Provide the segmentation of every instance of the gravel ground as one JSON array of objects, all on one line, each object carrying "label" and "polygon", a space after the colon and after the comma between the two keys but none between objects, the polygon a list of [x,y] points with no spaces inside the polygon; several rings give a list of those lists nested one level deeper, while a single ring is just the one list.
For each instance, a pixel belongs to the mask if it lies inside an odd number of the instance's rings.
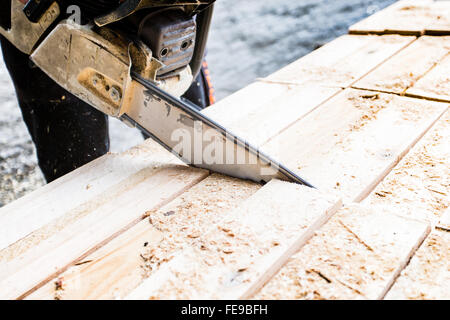
[{"label": "gravel ground", "polygon": [[[253,0],[218,0],[210,37],[208,59],[218,99],[222,98],[249,84],[256,78],[266,76],[280,68],[339,36],[346,33],[350,25],[396,1],[394,0],[347,0],[343,1],[329,0],[273,0],[269,1]],[[3,112],[0,115],[0,207],[41,186],[45,183],[36,163],[35,150],[23,122],[5,66],[0,61],[0,105]],[[124,150],[143,141],[137,130],[127,128],[117,120],[111,120],[111,151],[116,152]]]}]

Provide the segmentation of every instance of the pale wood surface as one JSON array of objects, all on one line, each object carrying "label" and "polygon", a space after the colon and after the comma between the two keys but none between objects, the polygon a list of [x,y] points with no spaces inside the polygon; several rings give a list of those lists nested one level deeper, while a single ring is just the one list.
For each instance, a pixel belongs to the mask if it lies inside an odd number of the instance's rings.
[{"label": "pale wood surface", "polygon": [[450,208],[448,208],[443,214],[438,224],[438,227],[441,229],[448,231],[450,231]]},{"label": "pale wood surface", "polygon": [[203,111],[206,115],[227,127],[227,129],[239,136],[243,137],[255,146],[261,146],[269,139],[275,136],[284,129],[296,121],[302,118],[338,93],[343,90],[339,88],[324,87],[318,86],[294,85],[271,83],[257,82],[244,89],[228,98],[226,98],[215,105]]},{"label": "pale wood surface", "polygon": [[446,1],[416,0],[407,0],[405,1],[399,1],[387,8],[357,23],[350,27],[349,32],[355,34],[390,34],[394,33],[408,35],[413,35],[432,34],[437,35],[450,34],[450,3]]},{"label": "pale wood surface", "polygon": [[154,170],[147,165],[151,162],[156,165],[166,163],[180,163],[173,156],[163,151],[161,147],[153,143],[148,143],[139,147],[120,154],[110,154],[94,161],[83,167],[4,207],[0,211],[0,250],[5,248],[70,212],[74,215],[81,215],[107,202],[146,178]]},{"label": "pale wood surface", "polygon": [[298,254],[294,255],[282,270],[253,298],[258,299],[378,299],[382,298],[420,244],[429,232],[429,226],[425,223],[400,217],[390,213],[378,211],[373,211],[360,205],[351,205],[341,210],[321,229],[316,234]]},{"label": "pale wood surface", "polygon": [[395,35],[372,36],[345,35],[327,44],[315,51],[262,80],[268,82],[272,82],[316,85],[323,86],[341,87],[346,88],[415,40],[415,37],[407,37]]},{"label": "pale wood surface", "polygon": [[230,299],[246,298],[256,291],[281,268],[289,257],[298,250],[331,215],[341,206],[341,202],[332,197],[326,196],[311,188],[274,180],[269,183],[234,211],[225,215],[223,220],[206,232],[198,237],[191,248],[183,251],[155,272],[126,298],[133,299]]},{"label": "pale wood surface", "polygon": [[380,93],[348,89],[290,127],[265,145],[262,149],[277,158],[319,188],[336,192],[346,200],[359,202],[364,199],[410,149],[440,117],[448,109],[448,104],[415,99]]},{"label": "pale wood surface", "polygon": [[[141,222],[83,260],[91,262],[78,266],[74,266],[28,297],[30,299],[52,299],[56,297],[60,299],[102,299],[123,298],[135,288],[147,277],[159,268],[161,264],[166,263],[186,247],[190,247],[194,241],[208,229],[226,216],[228,212],[238,206],[262,187],[258,184],[242,181],[236,179],[214,174],[193,187],[168,204],[157,210],[149,212],[149,218]],[[55,290],[55,282],[62,278],[63,284],[63,290]]]},{"label": "pale wood surface", "polygon": [[396,214],[436,224],[444,210],[450,206],[450,150],[449,146],[450,136],[450,111],[447,111],[437,123],[396,167],[392,171],[363,203],[373,208],[383,208],[388,207]]},{"label": "pale wood surface", "polygon": [[[203,178],[208,174],[204,171],[195,170],[184,167],[170,167],[159,170],[149,177],[129,190],[92,211],[87,215],[63,227],[60,231],[22,254],[13,258],[5,257],[5,261],[0,265],[0,297],[6,299],[13,299],[19,297],[43,281],[51,279],[52,275],[94,250],[132,223],[141,219],[145,212],[163,205]],[[159,192],[150,192],[157,189]]]},{"label": "pale wood surface", "polygon": [[450,300],[450,232],[440,231],[436,230],[429,236],[425,242],[417,252],[387,295],[385,299],[399,299],[404,300],[406,299],[421,300],[425,299],[434,300],[438,299],[443,300]]},{"label": "pale wood surface", "polygon": [[[415,86],[416,83],[429,72],[450,53],[450,36],[440,37],[425,36],[420,38],[373,72],[361,80],[356,82],[353,87],[358,88],[397,93],[398,94],[405,94],[407,90]],[[423,95],[434,95],[437,88],[433,88],[429,81],[433,81],[436,76],[441,76],[431,74],[429,79],[425,81],[420,87]],[[444,89],[448,84],[442,83]],[[428,89],[430,93],[424,93]],[[439,73],[440,67],[439,68],[437,72]]]},{"label": "pale wood surface", "polygon": [[431,99],[450,102],[450,52],[449,54],[410,88],[406,91],[406,95],[410,96],[419,97],[423,97]]}]

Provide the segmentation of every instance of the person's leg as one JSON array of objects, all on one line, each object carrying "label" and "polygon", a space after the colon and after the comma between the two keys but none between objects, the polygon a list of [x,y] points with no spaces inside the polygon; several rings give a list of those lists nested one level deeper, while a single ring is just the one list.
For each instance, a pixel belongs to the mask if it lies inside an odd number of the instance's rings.
[{"label": "person's leg", "polygon": [[52,181],[93,160],[105,154],[109,149],[108,121],[107,116],[72,95],[57,84],[38,68],[31,63],[28,56],[22,53],[6,40],[0,36],[2,50],[5,63],[13,80],[23,117],[33,141],[36,146],[39,165],[47,181]]},{"label": "person's leg", "polygon": [[214,90],[211,82],[210,73],[206,61],[204,61],[201,70],[199,74],[191,86],[188,90],[182,97],[186,99],[203,109],[215,103]]}]

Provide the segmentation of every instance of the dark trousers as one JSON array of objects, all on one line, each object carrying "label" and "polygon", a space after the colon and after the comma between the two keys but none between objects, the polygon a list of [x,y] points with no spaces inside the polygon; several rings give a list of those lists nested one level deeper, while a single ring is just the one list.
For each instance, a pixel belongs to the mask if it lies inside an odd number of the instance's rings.
[{"label": "dark trousers", "polygon": [[[0,39],[4,60],[13,81],[22,115],[36,148],[39,165],[47,181],[50,182],[103,155],[109,151],[109,137],[107,116],[77,98],[58,85],[30,61],[28,55],[23,54],[0,35]],[[205,70],[203,70],[184,97],[203,108],[209,105],[209,88],[205,80]]]}]

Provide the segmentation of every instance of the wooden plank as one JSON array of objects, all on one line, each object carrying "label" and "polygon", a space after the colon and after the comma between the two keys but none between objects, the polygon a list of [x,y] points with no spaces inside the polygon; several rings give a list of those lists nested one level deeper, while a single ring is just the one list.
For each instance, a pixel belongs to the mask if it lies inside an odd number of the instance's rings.
[{"label": "wooden plank", "polygon": [[285,267],[253,298],[258,299],[379,299],[383,297],[421,243],[429,232],[429,226],[425,223],[397,216],[391,213],[372,210],[360,205],[350,205],[340,211],[323,227],[316,234],[300,252],[291,258]]},{"label": "wooden plank", "polygon": [[450,208],[448,208],[444,213],[441,218],[438,224],[438,228],[442,229],[443,230],[450,231]]},{"label": "wooden plank", "polygon": [[386,94],[348,89],[326,103],[318,109],[299,121],[266,144],[262,149],[276,158],[319,188],[336,192],[347,200],[359,202],[364,199],[428,130],[448,108],[448,104],[415,99]]},{"label": "wooden plank", "polygon": [[447,56],[450,51],[450,36],[442,37],[437,37],[425,36],[420,38],[409,46],[393,57],[374,71],[353,85],[354,88],[366,89],[403,94],[410,88],[428,72]]},{"label": "wooden plank", "polygon": [[403,300],[407,299],[450,300],[450,233],[436,230],[428,237],[426,241],[417,252],[407,267],[402,273],[386,296],[386,299],[395,300],[399,299]]},{"label": "wooden plank", "polygon": [[377,36],[367,36],[345,35],[331,42],[264,79],[262,81],[272,82],[315,85],[326,86],[334,86],[346,88],[361,78],[379,65],[414,41],[416,37],[404,37],[395,35]]},{"label": "wooden plank", "polygon": [[[331,150],[330,159],[336,158],[341,146],[325,145],[321,146],[322,139],[318,142],[315,138],[322,128],[331,128],[330,135],[323,137],[324,142],[334,138],[335,132],[339,133],[338,140],[355,141],[351,139],[344,139],[349,134],[358,137],[362,134],[358,130],[354,131],[356,127],[368,127],[371,121],[375,121],[368,133],[369,137],[380,128],[395,127],[399,131],[394,134],[400,138],[394,141],[396,148],[391,148],[391,142],[387,142],[391,137],[382,136],[374,146],[384,151],[383,155],[388,151],[393,153],[388,157],[379,157],[377,153],[368,152],[370,160],[357,158],[353,160],[355,167],[360,167],[360,178],[353,186],[353,178],[347,177],[348,188],[356,194],[371,184],[371,178],[365,180],[367,174],[372,169],[375,182],[379,175],[393,166],[400,156],[407,149],[410,142],[418,138],[420,132],[436,120],[447,107],[445,104],[380,94],[376,100],[373,93],[349,90],[340,98],[336,97],[335,101],[330,101],[328,107],[322,106],[317,112],[318,116],[312,120],[308,120],[309,125],[315,125],[301,134],[297,134],[296,143],[305,144],[309,141],[315,141],[315,145],[305,152],[305,157],[311,158],[311,164],[316,166],[315,171],[323,171],[324,165],[321,161],[314,161],[314,156],[323,158],[323,150]],[[129,249],[135,251],[132,243],[124,247],[117,245],[122,242],[127,243],[126,239],[133,236],[127,235],[124,240],[114,243],[99,255],[106,257],[102,263],[103,258],[94,264],[94,271],[90,271],[89,264],[81,267],[81,278],[83,283],[88,283],[87,288],[79,291],[73,290],[69,279],[63,297],[66,298],[94,297],[89,294],[99,294],[99,297],[108,297],[114,290],[103,290],[95,291],[95,284],[101,281],[104,276],[104,270],[108,270],[108,267],[102,267],[103,264],[108,265],[111,260],[120,261],[112,252]],[[348,158],[338,158],[343,160],[330,170],[326,170],[326,174],[341,172],[349,160],[354,158],[354,154],[347,154]],[[198,199],[194,194],[205,196],[205,186],[201,183],[198,189],[193,189],[193,194],[183,196],[184,199]],[[176,238],[178,242],[182,236],[187,237],[185,233],[180,233],[171,222],[167,222],[163,224],[168,229],[170,234],[181,234]],[[369,144],[367,138],[363,138],[363,140],[347,146],[350,150],[355,145],[355,152],[360,152],[365,148],[356,148],[362,145]],[[38,295],[35,297],[51,297],[54,291],[53,280],[47,287],[47,295]],[[156,216],[164,217],[162,213],[178,210],[170,209],[173,205],[163,209]],[[208,211],[215,212],[217,208],[209,210],[211,201],[201,202]],[[132,266],[123,266],[131,273],[136,273],[136,265]],[[209,217],[207,221],[203,226],[218,223]],[[341,116],[340,126],[335,126],[335,118]],[[111,286],[118,287],[119,279],[110,282]],[[296,151],[302,149],[301,146],[293,151],[296,157],[302,156]],[[95,255],[85,260],[98,261]],[[350,101],[350,109],[345,108],[341,109],[335,106],[348,106]],[[385,107],[393,110],[383,115]],[[367,99],[369,103],[366,110],[363,106]],[[126,293],[127,286],[124,290],[116,290],[116,292]],[[64,278],[73,279],[70,272]],[[200,206],[194,206],[195,211],[200,210]],[[193,212],[188,211],[187,217],[192,216]],[[308,129],[306,125],[302,123],[302,127]],[[214,219],[221,215],[214,214]],[[331,182],[331,187],[337,184]],[[130,229],[130,234],[136,233]],[[136,283],[137,279],[129,282]],[[355,115],[351,111],[354,107]],[[418,114],[412,118],[411,114]],[[404,143],[405,136],[408,143]],[[344,156],[348,150],[344,149]],[[369,120],[362,123],[361,120]],[[402,137],[401,132],[405,132]],[[154,216],[152,220],[157,220]],[[201,230],[200,226],[197,230]]]},{"label": "wooden plank", "polygon": [[140,284],[144,271],[140,268],[142,261],[140,254],[146,246],[157,244],[164,239],[162,233],[154,228],[146,220],[139,223],[134,227],[119,236],[75,265],[72,266],[66,271],[26,297],[26,299],[39,300],[62,300],[116,299],[120,298],[123,292],[129,292]]},{"label": "wooden plank", "polygon": [[[321,86],[312,87],[308,85],[302,86],[260,82],[250,86],[242,91],[206,111],[207,114],[236,130],[245,137],[250,137],[251,141],[258,145],[263,143],[273,135],[277,134],[297,120],[303,117],[341,90],[340,88],[333,88]],[[28,237],[9,247],[1,254],[8,259],[13,259],[20,253],[24,253],[30,248],[58,233],[67,223],[67,216],[73,222],[91,213],[92,209],[99,208],[110,199],[114,199],[125,183],[130,190],[136,182],[132,180],[128,185],[126,176],[123,181],[119,179],[116,185],[112,185],[106,192],[99,192],[99,195],[90,202],[83,204],[75,203],[72,207],[59,209],[57,215],[52,216],[22,233]],[[371,55],[368,49],[357,51],[357,55],[354,60],[361,60],[363,53],[369,55],[365,59],[365,64],[371,68],[375,67],[381,59],[386,59],[397,50],[411,42],[413,38],[387,37],[378,46],[388,43],[387,48]],[[345,44],[362,42],[361,46],[367,46],[368,42],[367,37],[349,37]],[[346,58],[354,53],[348,50],[348,46],[342,43],[335,48],[340,47],[344,52],[339,55]],[[116,171],[119,169],[106,163],[100,166]],[[345,59],[340,70],[344,70],[344,65],[351,68],[352,64],[347,64]],[[29,213],[25,213],[18,221],[25,221]],[[68,177],[66,181],[59,185],[63,186],[71,181],[72,177]],[[348,73],[353,74],[356,69],[350,69]],[[136,177],[143,178],[138,170]],[[102,186],[102,179],[99,177],[98,184]],[[310,70],[308,74],[314,74],[314,70]],[[303,78],[303,74],[298,74],[299,78]],[[333,50],[334,54],[338,55],[338,51]],[[332,76],[333,68],[328,75]],[[358,47],[360,43],[352,45]],[[71,194],[65,190],[64,194]],[[20,240],[18,236],[14,241]],[[22,205],[18,205],[19,211]],[[334,63],[335,59],[329,63]],[[143,170],[147,170],[144,165]],[[324,55],[320,59],[324,59]]]},{"label": "wooden plank", "polygon": [[419,0],[407,0],[403,1],[399,1],[387,8],[351,26],[349,30],[350,34],[390,34],[415,35],[430,34],[439,35],[450,34],[450,3],[443,1]]},{"label": "wooden plank", "polygon": [[255,292],[280,269],[291,255],[301,248],[320,226],[341,206],[341,202],[310,188],[274,180],[269,183],[238,208],[229,214],[209,231],[199,236],[192,247],[183,251],[150,275],[142,284],[126,298],[132,299],[230,299],[247,298]]},{"label": "wooden plank", "polygon": [[343,89],[337,88],[314,86],[306,86],[257,82],[242,90],[228,98],[226,98],[215,105],[202,112],[222,124],[229,130],[239,136],[243,137],[254,145],[258,147],[270,138],[274,136],[297,120],[302,118]]},{"label": "wooden plank", "polygon": [[450,162],[450,150],[448,146],[450,139],[450,111],[447,111],[442,117],[424,137],[392,171],[364,202],[368,206],[375,208],[390,207],[396,214],[415,219],[429,222],[434,226],[441,215],[450,205]]},{"label": "wooden plank", "polygon": [[[67,271],[27,297],[27,299],[103,299],[122,298],[135,288],[147,277],[158,268],[158,262],[172,259],[174,255],[185,247],[189,247],[197,239],[196,234],[202,234],[213,225],[225,217],[228,212],[238,206],[258,190],[261,185],[214,174],[187,191],[171,202],[155,212],[150,213],[151,224],[147,218],[83,260],[90,262],[77,266],[73,266]],[[62,286],[55,287],[55,283],[62,283]],[[158,259],[157,253],[164,256]]]},{"label": "wooden plank", "polygon": [[433,99],[433,100],[450,102],[450,54],[449,54],[430,71],[416,83],[410,88],[406,92],[407,96],[422,98]]},{"label": "wooden plank", "polygon": [[433,19],[433,21],[429,24],[426,27],[425,33],[428,34],[439,35],[450,34],[450,3],[446,0],[438,0],[433,3],[433,11],[438,18],[439,19]]},{"label": "wooden plank", "polygon": [[106,242],[119,234],[128,227],[141,220],[146,211],[157,208],[170,201],[185,190],[206,177],[208,173],[201,170],[196,170],[183,166],[169,166],[159,170],[131,189],[125,191],[121,195],[100,206],[82,218],[78,219],[69,225],[64,226],[58,233],[39,243],[39,245],[30,250],[3,263],[0,267],[0,298],[7,299],[12,299],[20,297],[42,282],[46,282],[71,264],[79,261]]},{"label": "wooden plank", "polygon": [[[0,209],[0,250],[4,249],[54,221],[66,215],[81,216],[89,210],[93,210],[97,207],[109,201],[135,184],[145,179],[153,171],[148,169],[149,163],[179,163],[173,156],[154,143],[148,142],[140,146],[120,154],[109,154],[100,158],[48,185]],[[20,250],[28,249],[30,246],[21,246]],[[45,238],[43,233],[37,239]],[[49,236],[49,229],[44,233]],[[32,247],[36,242],[29,242]],[[20,249],[16,245],[15,252]]]}]

